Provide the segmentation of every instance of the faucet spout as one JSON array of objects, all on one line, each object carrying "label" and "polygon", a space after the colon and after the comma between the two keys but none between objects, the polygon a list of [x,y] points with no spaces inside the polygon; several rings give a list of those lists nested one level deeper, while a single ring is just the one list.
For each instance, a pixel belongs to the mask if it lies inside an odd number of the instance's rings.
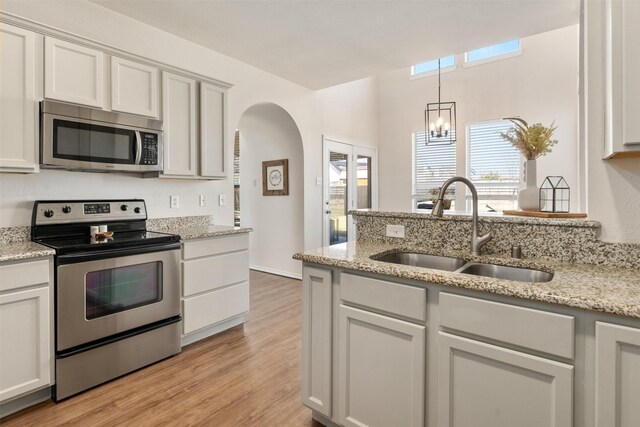
[{"label": "faucet spout", "polygon": [[471,247],[471,255],[480,255],[481,249],[492,237],[491,232],[481,236],[478,235],[478,196],[476,188],[471,181],[466,178],[458,176],[454,176],[446,181],[442,186],[436,203],[432,210],[432,215],[439,217],[443,217],[443,202],[446,191],[450,185],[456,182],[461,182],[468,186],[472,194],[472,224]]}]

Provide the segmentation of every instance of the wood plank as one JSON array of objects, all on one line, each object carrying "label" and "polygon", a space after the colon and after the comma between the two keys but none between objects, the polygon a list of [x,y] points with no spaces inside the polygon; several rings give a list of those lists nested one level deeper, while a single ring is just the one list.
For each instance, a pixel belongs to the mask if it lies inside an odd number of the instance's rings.
[{"label": "wood plank", "polygon": [[311,411],[302,405],[300,393],[301,331],[301,281],[253,271],[250,272],[251,309],[244,324],[186,347],[177,355],[56,404],[48,401],[2,419],[0,423],[3,427],[33,425],[54,426],[72,424],[99,426],[130,425],[301,426],[322,426],[311,419]]},{"label": "wood plank", "polygon": [[584,213],[578,213],[548,212],[532,211],[514,210],[504,210],[503,213],[504,215],[523,216],[533,217],[548,218],[586,218],[588,214]]}]

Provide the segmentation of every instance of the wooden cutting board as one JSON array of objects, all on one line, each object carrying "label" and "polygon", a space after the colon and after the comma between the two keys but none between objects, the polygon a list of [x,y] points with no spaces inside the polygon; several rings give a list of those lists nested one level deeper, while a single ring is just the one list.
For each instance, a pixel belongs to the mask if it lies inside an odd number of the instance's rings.
[{"label": "wooden cutting board", "polygon": [[549,218],[586,218],[588,214],[584,213],[575,213],[545,212],[533,211],[511,210],[503,211],[504,215],[526,216],[530,217]]}]

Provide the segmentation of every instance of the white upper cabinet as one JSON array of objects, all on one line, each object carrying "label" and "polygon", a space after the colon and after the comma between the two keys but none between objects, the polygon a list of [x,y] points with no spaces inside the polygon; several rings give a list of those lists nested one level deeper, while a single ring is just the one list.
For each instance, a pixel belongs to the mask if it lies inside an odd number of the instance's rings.
[{"label": "white upper cabinet", "polygon": [[45,36],[45,98],[53,99],[100,108],[104,107],[104,56],[102,52]]},{"label": "white upper cabinet", "polygon": [[135,62],[116,57],[111,57],[111,110],[116,111],[136,114],[157,118],[159,110],[159,102],[158,69]]},{"label": "white upper cabinet", "polygon": [[225,110],[226,92],[222,89],[211,84],[201,83],[200,88],[200,175],[204,177],[221,178],[226,177],[227,171],[226,172],[225,127]]},{"label": "white upper cabinet", "polygon": [[0,27],[0,62],[1,66],[0,79],[0,172],[38,172],[38,114],[37,77],[42,75],[38,70],[36,56],[36,34],[27,30],[3,23]]},{"label": "white upper cabinet", "polygon": [[638,45],[640,41],[640,1],[630,1],[606,0],[605,5],[605,12],[603,18],[605,25],[606,81],[606,109],[605,158],[614,157],[640,156],[640,92],[640,57],[638,53]]},{"label": "white upper cabinet", "polygon": [[165,72],[162,73],[163,110],[162,115],[164,130],[164,175],[185,176],[196,176],[197,172],[196,154],[197,144],[196,121],[197,117],[196,100],[196,80]]}]

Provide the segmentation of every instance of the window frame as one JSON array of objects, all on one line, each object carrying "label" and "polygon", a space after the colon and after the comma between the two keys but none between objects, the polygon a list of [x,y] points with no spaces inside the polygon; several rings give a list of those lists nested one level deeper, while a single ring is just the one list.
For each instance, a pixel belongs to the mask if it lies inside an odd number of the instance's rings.
[{"label": "window frame", "polygon": [[[412,212],[418,212],[429,211],[429,209],[421,209],[417,207],[417,200],[428,198],[430,189],[423,193],[418,193],[416,190],[416,175],[417,167],[416,144],[421,143],[418,139],[418,135],[426,133],[423,131],[413,131],[411,134],[411,201]],[[456,144],[442,144],[448,147],[453,151],[453,174],[447,176],[442,182],[443,184],[448,179],[456,175],[458,164]],[[451,192],[450,196],[454,202],[456,198],[455,186],[450,186],[449,191]],[[436,188],[435,186],[430,188]]]},{"label": "window frame", "polygon": [[[519,56],[522,55],[523,51],[521,40],[520,38],[516,38],[499,43],[497,43],[479,48],[471,51],[466,51],[464,54],[464,58],[463,67],[467,68],[488,63],[501,60]],[[477,50],[499,45],[513,41],[514,40],[518,40],[518,49],[510,51],[500,54],[480,59],[470,61],[468,58],[470,52]]]},{"label": "window frame", "polygon": [[438,69],[422,72],[416,73],[414,71],[416,66],[428,62],[436,61],[439,59],[441,60],[445,58],[453,57],[453,65],[448,66],[439,68],[441,74],[452,72],[457,69],[457,62],[456,55],[446,55],[448,56],[434,59],[436,60],[425,61],[421,63],[411,65],[410,70],[410,80],[414,80],[427,77],[436,76],[438,75]]},{"label": "window frame", "polygon": [[[494,195],[491,199],[482,198],[479,190],[483,188],[477,184],[477,180],[472,179],[471,167],[472,157],[471,146],[472,142],[471,137],[471,126],[486,125],[505,122],[507,124],[505,120],[497,119],[493,119],[478,122],[468,123],[465,126],[465,135],[466,139],[465,146],[465,175],[476,187],[478,191],[478,195],[479,205],[482,200],[499,200],[514,201],[514,209],[516,209],[518,193],[519,189],[522,184],[522,165],[524,158],[514,147],[513,149],[517,154],[518,158],[516,175],[518,178],[516,182],[511,196],[505,195]],[[465,192],[464,197],[466,210],[471,212],[472,195],[469,189],[465,187]]]}]

